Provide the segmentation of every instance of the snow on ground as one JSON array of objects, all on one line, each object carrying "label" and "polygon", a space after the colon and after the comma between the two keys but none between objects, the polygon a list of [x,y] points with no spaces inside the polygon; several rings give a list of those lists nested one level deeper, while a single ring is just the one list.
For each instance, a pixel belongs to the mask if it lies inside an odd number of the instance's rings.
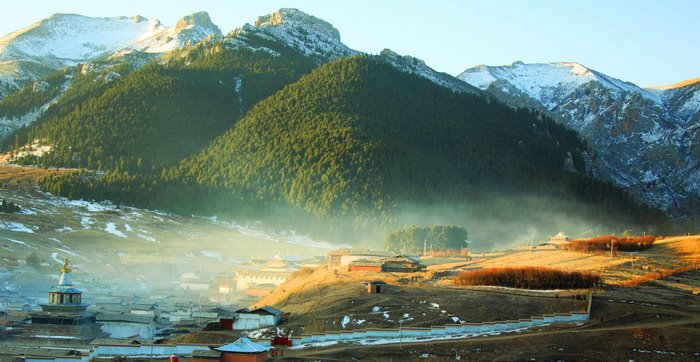
[{"label": "snow on ground", "polygon": [[[648,350],[636,348],[634,348],[633,351],[641,353],[650,354],[654,354],[671,355],[676,356],[674,355],[684,356],[689,355],[692,353],[690,352],[680,352],[664,350]],[[700,352],[692,352],[693,357],[694,356],[700,356]]]},{"label": "snow on ground", "polygon": [[67,254],[72,256],[79,257],[85,260],[89,260],[89,259],[77,253],[66,249],[58,248],[56,250]]},{"label": "snow on ground", "polygon": [[512,291],[523,291],[541,293],[563,292],[565,290],[557,289],[542,290],[532,289],[526,289],[516,288],[497,286],[479,286],[478,289],[496,289]]},{"label": "snow on ground", "polygon": [[81,225],[84,229],[91,229],[91,227],[94,223],[94,219],[93,219],[89,217],[81,217],[80,221]]},{"label": "snow on ground", "polygon": [[61,264],[61,266],[64,262],[60,260],[57,256],[58,256],[58,253],[56,252],[54,252],[50,254],[50,257],[59,264]]},{"label": "snow on ground", "polygon": [[504,331],[496,331],[484,333],[468,333],[452,334],[432,336],[427,335],[424,337],[408,337],[386,338],[365,338],[353,340],[344,340],[317,342],[301,344],[291,347],[291,349],[301,349],[309,347],[326,347],[341,343],[349,343],[357,345],[379,345],[405,343],[423,343],[433,341],[471,338],[483,336],[497,336],[503,333],[518,333],[526,330],[529,328],[522,328]]},{"label": "snow on ground", "polygon": [[106,232],[122,238],[127,238],[127,235],[117,229],[115,223],[111,222],[107,223],[105,228],[104,229]]},{"label": "snow on ground", "polygon": [[61,197],[57,199],[60,206],[70,207],[84,209],[90,212],[96,212],[112,210],[116,207],[108,202],[98,203],[89,201],[79,200],[72,200],[65,198]]},{"label": "snow on ground", "polygon": [[346,326],[349,322],[350,324],[350,319],[347,315],[345,316],[344,316],[340,323],[343,329],[345,329]]},{"label": "snow on ground", "polygon": [[57,232],[70,232],[74,231],[73,229],[67,226],[63,226],[65,227],[58,228],[53,231]]},{"label": "snow on ground", "polygon": [[27,243],[23,241],[18,240],[5,237],[2,238],[5,239],[11,242],[22,245],[29,248],[33,249],[38,250],[38,248]]},{"label": "snow on ground", "polygon": [[48,239],[56,242],[61,245],[63,245],[63,244],[59,239],[51,237],[51,238]]},{"label": "snow on ground", "polygon": [[31,233],[35,233],[33,229],[23,224],[18,222],[8,221],[0,221],[0,229],[3,229],[9,231],[18,232]]},{"label": "snow on ground", "polygon": [[411,314],[407,313],[404,313],[402,319],[401,318],[400,323],[402,323],[413,320],[414,318],[409,315]]},{"label": "snow on ground", "polygon": [[154,238],[153,237],[142,234],[137,234],[137,238],[138,237],[144,240],[151,242],[158,243],[158,241]]},{"label": "snow on ground", "polygon": [[220,258],[223,256],[219,253],[214,251],[204,250],[205,251],[200,251],[201,254],[206,257],[215,258]]},{"label": "snow on ground", "polygon": [[379,313],[381,308],[378,306],[374,306],[371,311],[373,313]]},{"label": "snow on ground", "polygon": [[440,307],[440,305],[436,303],[432,302],[429,304],[430,308],[435,309],[441,308]]},{"label": "snow on ground", "polygon": [[[259,339],[266,338],[264,337],[269,336],[272,331],[271,328],[263,328],[259,329],[245,332],[245,335],[250,338]],[[280,330],[278,327],[277,332],[279,336],[279,332]]]},{"label": "snow on ground", "polygon": [[0,290],[11,292],[12,291],[16,291],[17,289],[17,285],[13,283],[10,283],[6,281],[3,284],[2,288],[0,288]]},{"label": "snow on ground", "polygon": [[124,224],[124,227],[127,232],[129,232],[133,231],[132,227],[128,224]]}]

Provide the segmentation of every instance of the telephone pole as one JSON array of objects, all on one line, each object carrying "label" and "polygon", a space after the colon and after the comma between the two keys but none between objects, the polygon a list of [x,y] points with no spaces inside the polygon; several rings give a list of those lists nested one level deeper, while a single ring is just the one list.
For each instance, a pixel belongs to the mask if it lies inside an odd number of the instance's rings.
[{"label": "telephone pole", "polygon": [[613,257],[614,243],[614,239],[611,239],[610,246],[610,257],[613,258],[614,256]]}]

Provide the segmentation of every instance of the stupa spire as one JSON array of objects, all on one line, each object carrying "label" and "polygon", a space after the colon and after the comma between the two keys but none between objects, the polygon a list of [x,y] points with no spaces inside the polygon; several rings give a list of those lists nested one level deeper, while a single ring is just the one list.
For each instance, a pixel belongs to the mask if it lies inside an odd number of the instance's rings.
[{"label": "stupa spire", "polygon": [[61,270],[62,273],[59,280],[59,286],[72,286],[71,277],[71,271],[70,265],[68,259],[66,259],[63,267]]}]

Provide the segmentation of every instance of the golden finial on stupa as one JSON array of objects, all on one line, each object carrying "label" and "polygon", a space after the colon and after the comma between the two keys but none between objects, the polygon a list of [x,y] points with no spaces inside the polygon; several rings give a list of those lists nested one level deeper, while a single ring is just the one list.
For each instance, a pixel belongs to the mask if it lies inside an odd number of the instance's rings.
[{"label": "golden finial on stupa", "polygon": [[64,266],[61,270],[62,273],[70,273],[71,271],[71,270],[68,259],[66,259],[65,262]]}]

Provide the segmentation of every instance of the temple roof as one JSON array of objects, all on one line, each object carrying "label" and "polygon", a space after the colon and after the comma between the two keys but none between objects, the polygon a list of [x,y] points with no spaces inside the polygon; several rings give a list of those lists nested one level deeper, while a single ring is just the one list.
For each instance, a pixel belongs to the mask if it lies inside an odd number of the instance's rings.
[{"label": "temple roof", "polygon": [[51,292],[61,293],[68,294],[82,294],[82,291],[72,287],[73,286],[66,288],[61,288],[59,284],[59,287],[52,287],[50,291]]},{"label": "temple roof", "polygon": [[223,352],[246,353],[252,353],[256,354],[265,352],[269,350],[269,348],[261,344],[252,341],[245,337],[241,337],[233,343],[216,348],[214,349]]}]

